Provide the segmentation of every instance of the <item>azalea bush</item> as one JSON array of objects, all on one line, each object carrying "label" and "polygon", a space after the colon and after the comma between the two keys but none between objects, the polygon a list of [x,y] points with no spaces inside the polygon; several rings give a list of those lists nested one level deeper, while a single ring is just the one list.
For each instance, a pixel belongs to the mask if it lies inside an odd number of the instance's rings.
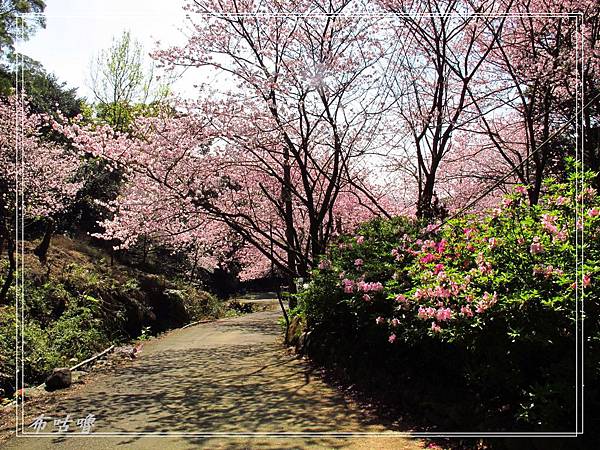
[{"label": "azalea bush", "polygon": [[305,290],[300,294],[299,313],[304,315],[308,328],[314,330],[317,343],[322,335],[337,350],[339,364],[348,365],[353,358],[349,342],[358,348],[364,368],[360,376],[372,377],[376,367],[387,372],[389,388],[411,385],[425,394],[414,403],[444,402],[463,426],[467,420],[482,428],[566,431],[575,429],[576,338],[583,317],[581,306],[585,307],[587,345],[596,349],[586,360],[589,389],[594,390],[598,376],[598,302],[600,198],[588,184],[593,175],[574,168],[566,180],[547,180],[544,195],[538,205],[529,206],[526,186],[517,186],[496,208],[481,215],[453,219],[442,226],[433,225],[420,230],[406,219],[378,220],[365,225],[353,236],[342,237],[323,259]]}]

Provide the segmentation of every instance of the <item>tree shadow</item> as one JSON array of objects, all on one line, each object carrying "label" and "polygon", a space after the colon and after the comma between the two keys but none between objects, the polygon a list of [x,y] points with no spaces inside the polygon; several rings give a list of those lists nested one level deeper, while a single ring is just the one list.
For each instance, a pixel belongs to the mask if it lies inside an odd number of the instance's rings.
[{"label": "tree shadow", "polygon": [[[326,386],[320,379],[313,377],[312,370],[305,362],[285,353],[278,342],[230,345],[153,353],[151,358],[143,359],[108,376],[101,382],[89,385],[84,394],[62,400],[54,411],[45,411],[48,416],[60,418],[70,414],[73,420],[93,413],[96,418],[94,432],[125,433],[197,433],[183,438],[190,443],[205,444],[212,439],[196,436],[201,433],[240,433],[357,432],[378,422],[370,415],[359,411],[339,392]],[[277,325],[259,320],[225,321],[219,325],[221,331],[236,330],[273,336],[274,328],[278,330]],[[302,446],[316,445],[337,448],[343,445],[335,438],[314,436],[302,439]],[[126,438],[121,444],[130,444],[142,438],[141,434]],[[255,437],[247,441],[250,448],[259,444]],[[73,421],[70,432],[80,432]],[[220,448],[241,448],[236,440],[231,447]],[[57,444],[67,437],[52,439]]]}]

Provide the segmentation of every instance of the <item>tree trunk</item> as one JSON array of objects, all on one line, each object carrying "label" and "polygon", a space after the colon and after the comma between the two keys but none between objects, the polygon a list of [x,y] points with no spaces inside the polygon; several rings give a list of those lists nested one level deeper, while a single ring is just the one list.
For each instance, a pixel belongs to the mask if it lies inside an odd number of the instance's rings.
[{"label": "tree trunk", "polygon": [[434,196],[434,177],[428,176],[425,181],[425,184],[423,188],[422,192],[419,193],[419,197],[417,207],[417,218],[428,221],[428,222],[432,220],[434,215],[432,205],[433,200]]},{"label": "tree trunk", "polygon": [[52,236],[55,230],[55,224],[52,219],[48,218],[46,221],[46,229],[42,240],[34,250],[33,252],[39,259],[42,264],[45,264],[47,261],[47,254]]},{"label": "tree trunk", "polygon": [[[284,162],[284,184],[282,187],[282,195],[284,204],[286,231],[287,261],[289,293],[296,294],[295,283],[295,279],[297,275],[296,268],[296,256],[293,250],[295,246],[294,241],[294,228],[293,209],[291,189],[291,171],[289,161],[289,148],[285,145],[283,154]],[[292,308],[296,306],[295,298],[290,295],[289,302],[289,307]]]},{"label": "tree trunk", "polygon": [[9,264],[9,268],[5,279],[2,287],[0,291],[0,304],[5,303],[7,293],[11,285],[14,274],[16,270],[16,265],[15,252],[16,248],[15,243],[12,236],[7,236],[7,247]]}]

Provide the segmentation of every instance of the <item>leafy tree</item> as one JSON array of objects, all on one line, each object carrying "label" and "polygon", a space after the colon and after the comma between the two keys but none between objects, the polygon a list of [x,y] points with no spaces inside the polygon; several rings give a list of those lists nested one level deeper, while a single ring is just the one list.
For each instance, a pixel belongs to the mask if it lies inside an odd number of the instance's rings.
[{"label": "leafy tree", "polygon": [[[45,27],[45,17],[40,13],[43,13],[46,5],[43,0],[0,0],[0,58],[4,59],[14,51],[14,43],[18,38],[27,39],[32,32],[39,27]],[[23,14],[35,14],[28,18],[22,17]]]},{"label": "leafy tree", "polygon": [[96,116],[100,121],[110,124],[116,131],[126,131],[134,117],[142,115],[155,115],[152,106],[163,101],[169,92],[168,85],[159,82],[159,77],[156,76],[154,63],[147,62],[143,56],[144,51],[142,45],[132,37],[129,31],[125,31],[119,38],[114,38],[111,47],[101,51],[92,63],[90,74],[90,86],[94,95]]}]

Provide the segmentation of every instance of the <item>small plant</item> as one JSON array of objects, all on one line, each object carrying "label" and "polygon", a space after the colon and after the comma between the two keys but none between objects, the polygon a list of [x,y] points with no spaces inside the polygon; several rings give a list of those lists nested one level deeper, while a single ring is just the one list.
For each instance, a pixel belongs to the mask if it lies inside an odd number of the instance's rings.
[{"label": "small plant", "polygon": [[140,336],[136,339],[139,341],[145,341],[149,340],[153,337],[151,333],[151,327],[149,326],[147,326],[142,328]]}]

